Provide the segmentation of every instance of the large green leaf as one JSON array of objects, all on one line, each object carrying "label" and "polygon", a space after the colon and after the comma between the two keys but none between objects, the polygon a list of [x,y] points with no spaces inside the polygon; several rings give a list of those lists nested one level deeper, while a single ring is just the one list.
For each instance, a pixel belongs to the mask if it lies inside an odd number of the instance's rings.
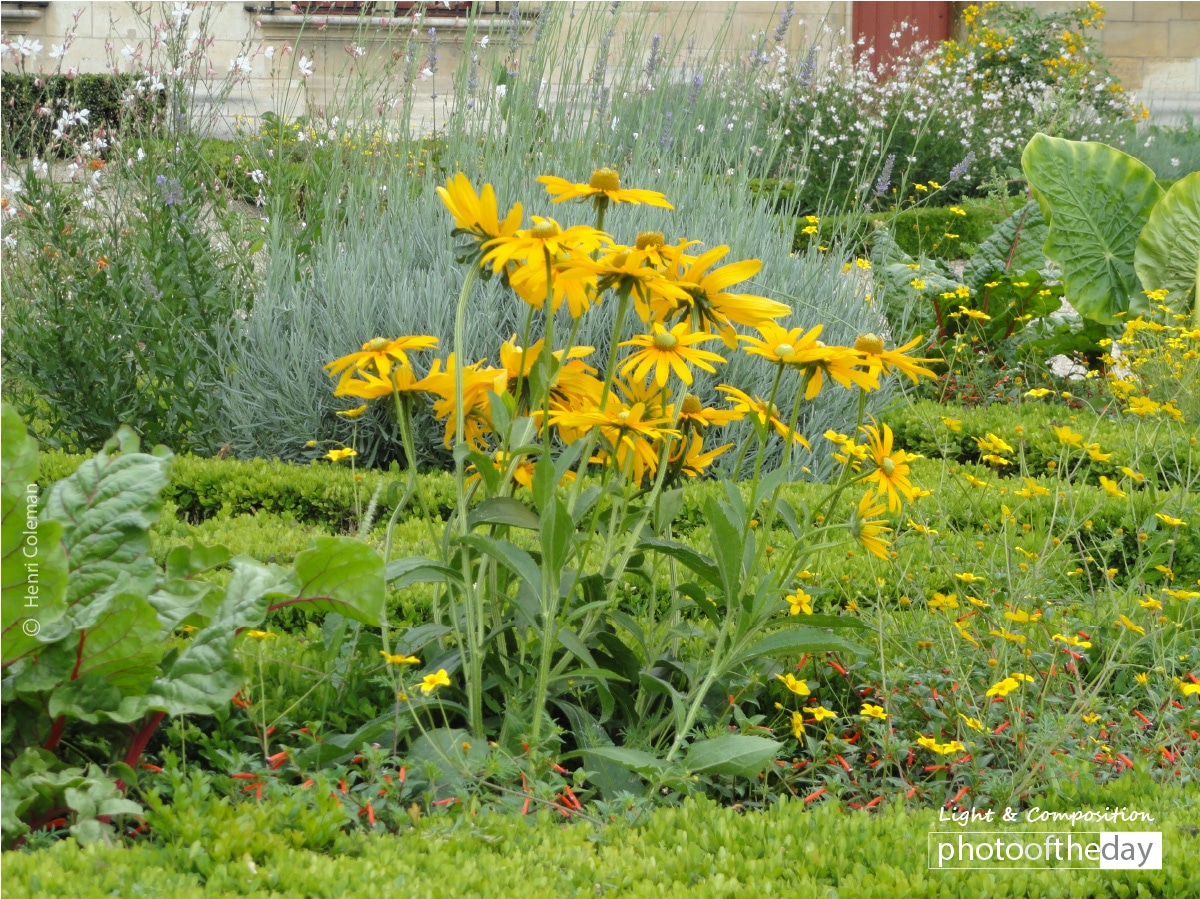
[{"label": "large green leaf", "polygon": [[269,598],[288,585],[288,573],[277,567],[264,565],[245,556],[239,556],[232,561],[232,574],[224,596],[207,625],[195,633],[183,651],[155,681],[143,704],[146,710],[161,710],[173,715],[186,714],[210,714],[226,706],[242,684],[242,673],[232,657],[238,631],[259,625],[265,616]]},{"label": "large green leaf", "polygon": [[[147,584],[147,591],[157,577],[154,562],[149,556],[149,528],[157,521],[161,507],[160,492],[166,484],[170,455],[164,450],[153,455],[137,452],[136,437],[124,427],[97,456],[84,462],[70,477],[56,483],[50,491],[43,516],[62,524],[62,543],[67,555],[69,574],[66,596],[68,607],[85,605],[105,593],[123,573]],[[122,454],[113,455],[119,447]]]},{"label": "large green leaf", "polygon": [[1169,293],[1164,302],[1178,312],[1192,312],[1195,326],[1200,327],[1200,201],[1200,172],[1195,172],[1176,182],[1152,211],[1138,239],[1134,259],[1135,270],[1146,290],[1166,289]]},{"label": "large green leaf", "polygon": [[1031,200],[995,227],[992,234],[984,241],[964,267],[963,282],[976,292],[981,291],[986,283],[1006,274],[1044,269],[1046,257],[1044,247],[1049,231],[1038,201]]},{"label": "large green leaf", "polygon": [[126,697],[142,697],[156,677],[164,649],[157,615],[134,579],[126,577],[115,582],[112,589],[89,604],[78,632],[56,646],[54,651],[71,653],[74,657],[69,676],[50,696],[48,711],[51,717],[66,715],[92,722],[107,718],[124,722],[141,716],[141,704],[136,701],[127,709],[122,704]]},{"label": "large green leaf", "polygon": [[723,774],[751,777],[759,773],[777,754],[784,744],[762,737],[739,734],[728,734],[709,739],[697,741],[690,746],[683,760],[684,766],[692,773]]},{"label": "large green leaf", "polygon": [[57,621],[63,615],[67,578],[67,561],[61,545],[61,527],[58,522],[41,519],[37,514],[38,492],[35,480],[38,472],[37,447],[15,410],[7,404],[3,404],[0,422],[0,506],[2,510],[2,599],[0,603],[3,633],[0,657],[4,668],[38,646],[37,636],[44,627]]},{"label": "large green leaf", "polygon": [[298,587],[293,596],[273,603],[271,609],[308,602],[319,610],[334,612],[371,626],[381,626],[385,610],[385,594],[384,563],[378,552],[357,539],[349,537],[319,537],[314,540],[312,547],[298,554],[295,560],[295,570]]},{"label": "large green leaf", "polygon": [[1163,195],[1152,170],[1140,161],[1102,143],[1070,141],[1038,134],[1029,143],[1022,154],[1022,167],[1049,226],[1044,252],[1062,268],[1067,300],[1081,315],[1107,325],[1117,322],[1119,313],[1145,306],[1134,269],[1134,253],[1138,237],[1145,226],[1153,208]]}]

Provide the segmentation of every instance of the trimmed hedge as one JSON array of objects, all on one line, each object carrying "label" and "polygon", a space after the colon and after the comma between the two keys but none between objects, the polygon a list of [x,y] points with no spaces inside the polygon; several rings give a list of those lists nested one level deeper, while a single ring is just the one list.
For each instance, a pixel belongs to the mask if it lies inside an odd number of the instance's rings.
[{"label": "trimmed hedge", "polygon": [[[127,894],[132,882],[143,895],[186,897],[250,895],[326,897],[384,895],[412,897],[482,896],[565,897],[686,895],[696,897],[853,895],[857,899],[1072,897],[1084,898],[1169,896],[1186,899],[1200,895],[1200,854],[1194,851],[1200,796],[1193,790],[1126,777],[1104,788],[1066,789],[1054,796],[1030,800],[1028,804],[1059,812],[1123,807],[1153,815],[1154,824],[1081,824],[1076,832],[1133,829],[1163,832],[1163,868],[1157,871],[1117,870],[929,870],[926,856],[929,831],[958,831],[932,810],[910,811],[897,799],[872,813],[847,811],[832,801],[813,806],[793,800],[760,812],[739,813],[706,800],[687,800],[678,808],[659,808],[634,823],[615,822],[598,829],[543,812],[527,817],[470,816],[424,817],[408,834],[339,837],[329,829],[336,816],[320,808],[302,809],[286,799],[261,802],[214,800],[214,820],[180,822],[178,833],[159,832],[160,845],[79,848],[68,840],[37,852],[4,854],[6,881],[15,895],[69,899]],[[1046,831],[1047,824],[976,824],[967,830]]]},{"label": "trimmed hedge", "polygon": [[[122,97],[138,80],[130,75],[82,74],[74,76],[4,73],[0,78],[0,102],[3,106],[3,119],[0,136],[5,153],[16,157],[45,156],[57,143],[52,134],[61,113],[67,109],[89,110],[88,129],[89,135],[102,128],[112,133],[133,118],[154,127],[162,121],[166,106],[165,91],[142,96],[131,110],[122,105]],[[50,115],[38,115],[39,108],[50,109]]]}]

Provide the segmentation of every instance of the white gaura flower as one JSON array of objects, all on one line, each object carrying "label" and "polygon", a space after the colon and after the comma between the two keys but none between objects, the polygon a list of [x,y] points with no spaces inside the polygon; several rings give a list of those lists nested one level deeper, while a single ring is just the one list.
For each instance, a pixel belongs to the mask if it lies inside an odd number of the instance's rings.
[{"label": "white gaura flower", "polygon": [[307,78],[313,75],[314,69],[312,61],[305,56],[302,55],[298,62],[298,68],[302,76]]},{"label": "white gaura flower", "polygon": [[250,75],[253,70],[251,61],[244,55],[238,57],[230,62],[230,72],[235,71],[239,74],[244,75]]},{"label": "white gaura flower", "polygon": [[48,56],[53,59],[59,59],[65,56],[66,51],[64,45],[58,44],[52,46]]},{"label": "white gaura flower", "polygon": [[14,42],[10,42],[10,50],[14,56],[18,56],[28,58],[35,58],[41,51],[44,47],[39,40],[29,40],[26,36],[22,35]]}]

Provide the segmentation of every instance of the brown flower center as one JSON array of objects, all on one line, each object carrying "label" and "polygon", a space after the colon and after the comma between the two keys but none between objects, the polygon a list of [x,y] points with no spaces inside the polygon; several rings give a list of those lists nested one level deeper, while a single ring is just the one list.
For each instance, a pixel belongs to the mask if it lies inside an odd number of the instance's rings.
[{"label": "brown flower center", "polygon": [[658,231],[643,231],[638,233],[635,246],[638,250],[642,250],[660,247],[665,244],[665,239],[663,233]]},{"label": "brown flower center", "polygon": [[683,414],[692,415],[700,414],[702,410],[702,406],[698,398],[694,395],[688,394],[683,399],[681,408]]}]

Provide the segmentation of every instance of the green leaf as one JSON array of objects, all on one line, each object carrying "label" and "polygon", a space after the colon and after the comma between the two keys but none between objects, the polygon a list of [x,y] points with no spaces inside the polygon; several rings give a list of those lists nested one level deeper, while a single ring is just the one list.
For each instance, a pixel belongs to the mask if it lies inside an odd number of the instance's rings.
[{"label": "green leaf", "polygon": [[693,773],[718,774],[752,777],[760,772],[778,753],[784,743],[762,737],[738,734],[729,734],[695,742],[690,746],[683,760],[684,767]]},{"label": "green leaf", "polygon": [[838,651],[847,651],[861,654],[868,651],[855,643],[821,628],[800,625],[769,634],[742,652],[731,662],[731,666],[749,661],[764,656],[780,657],[797,655],[803,653]]},{"label": "green leaf", "polygon": [[433,560],[423,557],[407,557],[389,562],[385,569],[385,582],[394,583],[394,589],[401,589],[416,583],[429,583],[458,582],[461,578],[461,574]]},{"label": "green leaf", "polygon": [[724,505],[709,496],[704,508],[710,531],[710,539],[720,577],[720,585],[727,603],[733,602],[740,594],[742,577],[743,543],[740,532],[727,512]]},{"label": "green leaf", "polygon": [[479,535],[471,535],[461,538],[461,542],[493,557],[511,571],[524,580],[526,585],[540,601],[541,593],[541,572],[539,566],[528,553],[506,540],[499,540]]},{"label": "green leaf", "polygon": [[1141,301],[1134,263],[1135,246],[1155,204],[1164,196],[1151,169],[1140,161],[1102,143],[1070,141],[1038,134],[1029,142],[1022,156],[1022,168],[1050,226],[1044,252],[1062,268],[1067,300],[1082,315],[1105,325],[1118,322],[1118,315]]},{"label": "green leaf", "polygon": [[1040,270],[1045,267],[1046,257],[1044,246],[1049,230],[1037,200],[1031,200],[995,227],[992,234],[984,241],[964,267],[963,282],[974,291],[980,292],[985,284],[1011,272],[1024,272],[1031,269]]},{"label": "green leaf", "polygon": [[722,584],[720,571],[713,560],[687,545],[659,538],[645,538],[638,546],[638,550],[653,549],[674,558],[695,574],[702,578],[714,587],[720,588]]},{"label": "green leaf", "polygon": [[269,597],[289,585],[287,573],[278,567],[264,565],[243,555],[232,560],[232,574],[224,596],[207,626],[196,632],[174,662],[156,679],[144,704],[146,708],[165,711],[172,715],[189,714],[211,714],[226,707],[242,684],[242,674],[232,655],[238,630],[258,626],[265,616]]},{"label": "green leaf", "polygon": [[320,611],[332,611],[368,625],[380,626],[385,613],[385,587],[383,559],[378,552],[355,538],[347,537],[317,537],[311,548],[298,554],[295,560],[295,572],[300,585],[295,597],[272,604],[271,609],[308,602]]},{"label": "green leaf", "polygon": [[524,504],[512,497],[495,497],[484,500],[468,514],[468,526],[470,530],[480,525],[504,525],[532,530],[538,530],[540,526],[539,516]]},{"label": "green leaf", "polygon": [[648,779],[659,776],[668,771],[671,766],[664,760],[651,753],[645,751],[622,747],[599,746],[586,750],[586,755],[613,761],[622,767]]},{"label": "green leaf", "polygon": [[38,492],[35,481],[38,465],[36,441],[29,436],[17,412],[5,402],[0,415],[0,491],[2,563],[2,590],[0,604],[3,634],[0,658],[5,667],[39,646],[37,637],[43,628],[59,620],[65,611],[64,599],[67,587],[67,561],[61,545],[61,527],[58,522],[41,519],[37,514]]},{"label": "green leaf", "polygon": [[1177,312],[1193,312],[1194,326],[1200,327],[1200,241],[1200,172],[1195,172],[1176,182],[1151,212],[1149,218],[1138,239],[1134,259],[1135,270],[1145,290],[1165,289],[1169,291],[1164,303]]},{"label": "green leaf", "polygon": [[147,591],[157,577],[155,565],[149,555],[149,529],[158,519],[161,508],[160,492],[167,484],[169,456],[135,452],[119,455],[110,454],[120,445],[130,449],[136,445],[129,434],[120,432],[97,456],[84,462],[71,476],[54,484],[49,493],[43,515],[62,524],[62,544],[66,552],[69,572],[66,596],[68,608],[85,605],[108,591],[122,574],[147,584]]}]

